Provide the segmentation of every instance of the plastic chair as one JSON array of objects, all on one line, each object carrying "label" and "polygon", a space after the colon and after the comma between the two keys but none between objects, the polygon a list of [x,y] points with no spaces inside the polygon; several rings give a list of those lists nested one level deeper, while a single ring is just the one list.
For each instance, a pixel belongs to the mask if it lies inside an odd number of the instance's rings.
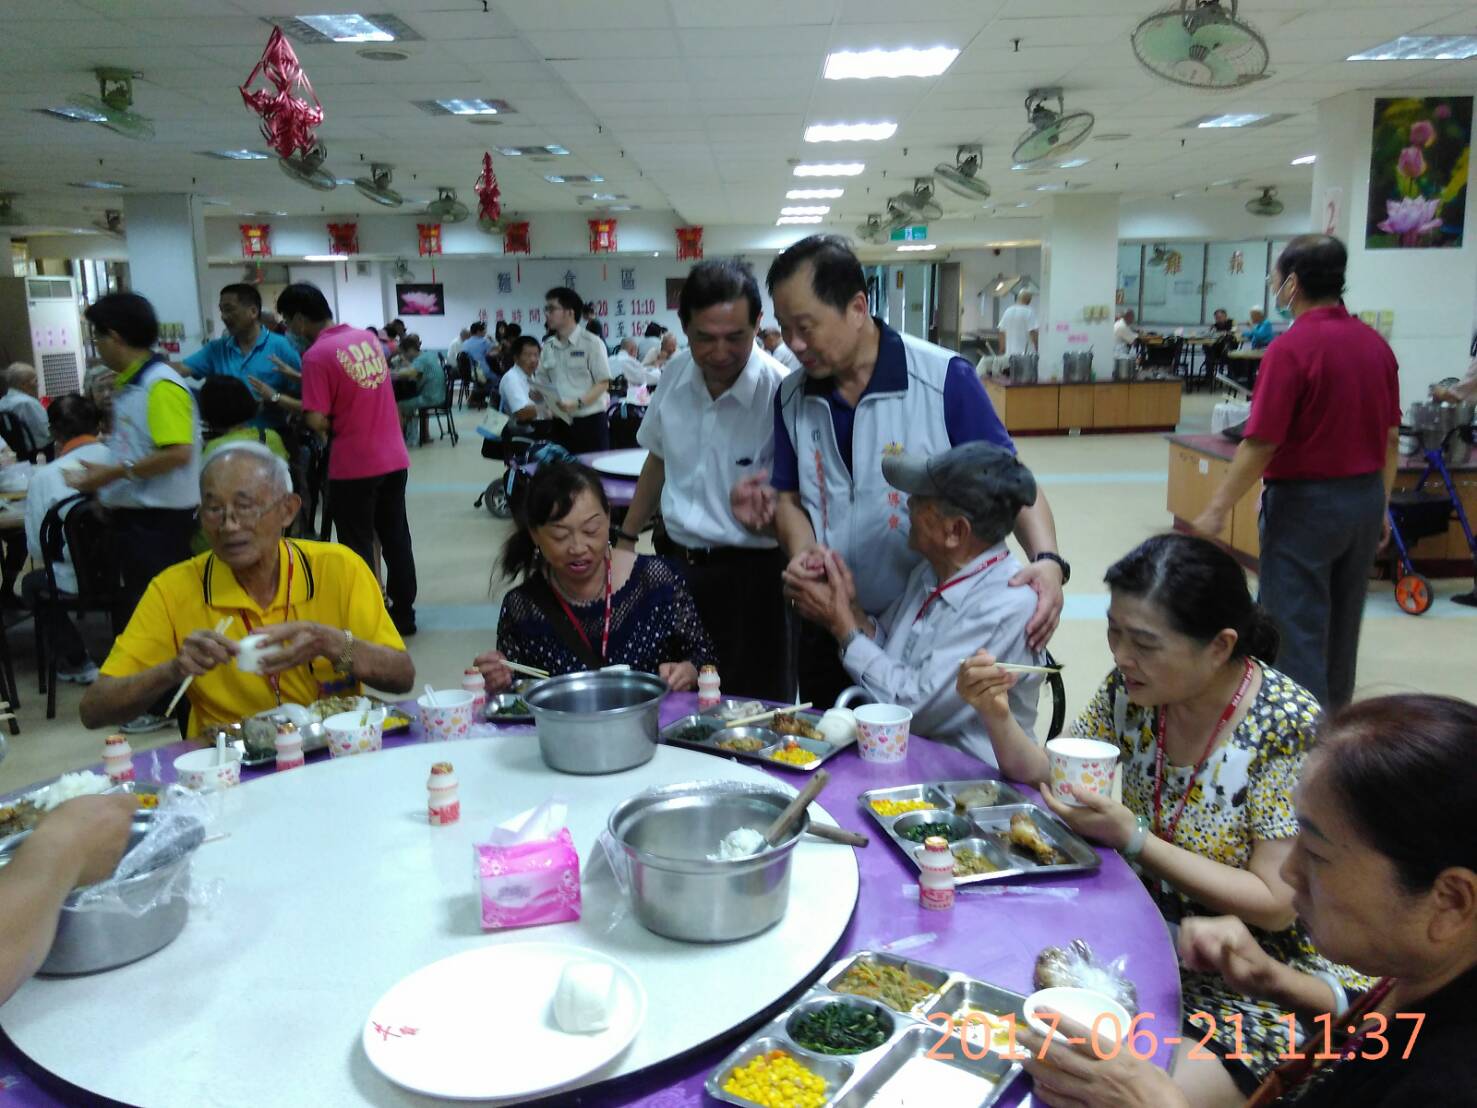
[{"label": "plastic chair", "polygon": [[438,441],[449,434],[454,447],[459,442],[459,436],[455,426],[451,399],[455,386],[456,379],[453,371],[448,367],[443,367],[445,378],[445,401],[440,405],[424,407],[417,410],[421,430],[420,443],[423,447],[428,437],[429,419],[435,417],[438,427]]}]

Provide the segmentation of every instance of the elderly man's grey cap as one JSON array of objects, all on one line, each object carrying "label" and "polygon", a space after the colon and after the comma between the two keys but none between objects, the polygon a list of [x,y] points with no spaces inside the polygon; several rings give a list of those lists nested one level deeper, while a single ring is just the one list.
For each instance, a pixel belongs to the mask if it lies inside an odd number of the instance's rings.
[{"label": "elderly man's grey cap", "polygon": [[911,495],[935,498],[969,521],[976,538],[989,543],[998,542],[1011,532],[1019,509],[1034,504],[1037,494],[1036,482],[1030,470],[1011,452],[989,443],[975,441],[929,457],[903,455],[883,457],[883,476],[892,487]]}]

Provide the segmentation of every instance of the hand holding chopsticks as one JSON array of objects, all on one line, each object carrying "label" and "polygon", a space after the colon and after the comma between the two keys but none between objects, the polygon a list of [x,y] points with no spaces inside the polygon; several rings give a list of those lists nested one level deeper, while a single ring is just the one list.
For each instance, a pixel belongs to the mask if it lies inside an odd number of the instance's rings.
[{"label": "hand holding chopsticks", "polygon": [[503,659],[502,664],[509,670],[531,677],[542,679],[550,677],[549,671]]},{"label": "hand holding chopsticks", "polygon": [[[169,716],[173,714],[180,701],[194,680],[194,674],[186,675],[184,680],[166,708],[165,716]],[[218,635],[223,635],[230,625],[232,617],[227,616],[218,621],[214,628],[214,632]]]}]

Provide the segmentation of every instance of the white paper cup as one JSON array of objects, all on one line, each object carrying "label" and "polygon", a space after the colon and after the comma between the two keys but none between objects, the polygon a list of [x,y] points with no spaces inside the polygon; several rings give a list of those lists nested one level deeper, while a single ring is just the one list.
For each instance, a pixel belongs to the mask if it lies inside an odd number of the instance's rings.
[{"label": "white paper cup", "polygon": [[383,726],[386,715],[385,709],[380,708],[369,711],[359,710],[335,714],[324,720],[323,727],[327,733],[330,756],[334,758],[381,750]]},{"label": "white paper cup", "polygon": [[264,655],[275,653],[281,648],[262,649],[267,636],[265,633],[255,633],[246,636],[238,642],[239,652],[236,658],[236,665],[239,671],[253,674],[261,672],[261,661]]},{"label": "white paper cup", "polygon": [[420,717],[427,741],[448,741],[468,738],[472,724],[474,695],[466,690],[433,690],[434,702],[423,694],[416,702],[420,710]]},{"label": "white paper cup", "polygon": [[1115,766],[1121,751],[1117,745],[1097,740],[1077,737],[1060,737],[1047,741],[1046,746],[1049,763],[1049,787],[1054,797],[1063,803],[1072,806],[1082,806],[1081,802],[1069,794],[1066,787],[1070,785],[1079,792],[1089,792],[1106,796],[1111,794]]},{"label": "white paper cup", "polygon": [[230,747],[226,748],[224,761],[217,763],[218,753],[214,747],[187,752],[176,758],[173,763],[178,781],[187,787],[199,791],[206,792],[233,787],[240,783],[242,752]]},{"label": "white paper cup", "polygon": [[856,718],[859,750],[862,759],[870,762],[889,763],[901,762],[906,758],[912,712],[904,707],[887,704],[872,704],[856,708],[854,712]]},{"label": "white paper cup", "polygon": [[1052,1010],[1084,1028],[1089,1045],[1096,1043],[1107,1049],[1128,1035],[1132,1017],[1120,1003],[1105,994],[1079,987],[1054,987],[1041,990],[1028,996],[1023,1005],[1024,1021],[1041,1036],[1065,1043],[1069,1038],[1060,1031],[1053,1033],[1051,1026],[1036,1014],[1041,1010]]}]

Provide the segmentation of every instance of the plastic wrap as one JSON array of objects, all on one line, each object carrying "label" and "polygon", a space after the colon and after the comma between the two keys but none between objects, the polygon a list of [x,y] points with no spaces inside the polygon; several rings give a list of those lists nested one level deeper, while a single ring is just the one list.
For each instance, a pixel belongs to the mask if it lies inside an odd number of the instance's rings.
[{"label": "plastic wrap", "polygon": [[135,823],[135,828],[142,827],[109,879],[78,890],[66,905],[68,911],[121,913],[138,918],[173,900],[184,899],[194,908],[211,908],[219,898],[224,884],[218,879],[204,882],[191,882],[190,857],[204,840],[209,816],[201,795],[178,785],[171,785],[160,792],[160,804],[147,818]]},{"label": "plastic wrap", "polygon": [[1035,986],[1039,989],[1073,986],[1092,990],[1114,998],[1132,1014],[1139,1012],[1136,987],[1126,975],[1126,954],[1107,964],[1099,961],[1086,941],[1078,938],[1065,947],[1047,947],[1038,955],[1033,976]]}]

